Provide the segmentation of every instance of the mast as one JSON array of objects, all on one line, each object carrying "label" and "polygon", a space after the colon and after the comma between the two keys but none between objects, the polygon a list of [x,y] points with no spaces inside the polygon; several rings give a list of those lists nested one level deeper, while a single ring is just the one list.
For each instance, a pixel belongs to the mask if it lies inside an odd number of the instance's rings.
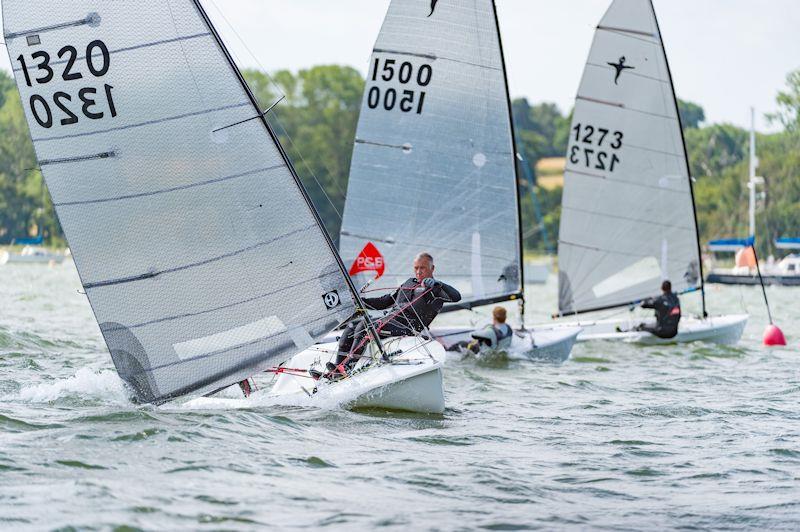
[{"label": "mast", "polygon": [[706,305],[702,252],[700,241],[699,227],[691,171],[680,112],[668,59],[661,34],[658,20],[652,0],[648,0],[650,5],[658,33],[664,58],[671,91],[675,106],[680,136],[682,144],[692,203],[693,220],[695,228],[698,258],[701,297],[702,305],[702,314],[704,318],[708,316]]},{"label": "mast", "polygon": [[524,266],[524,241],[522,227],[522,217],[519,187],[520,178],[519,173],[518,155],[514,124],[512,104],[511,100],[501,31],[500,30],[496,2],[492,0],[492,6],[499,46],[501,62],[504,80],[509,119],[509,126],[511,130],[512,157],[514,162],[514,188],[517,211],[517,229],[518,233],[520,292],[519,297],[520,319],[521,323],[524,329],[525,304],[524,289],[525,285]]},{"label": "mast", "polygon": [[751,106],[751,122],[750,135],[749,158],[749,179],[748,183],[749,193],[749,236],[755,238],[756,226],[755,214],[756,212],[756,169],[758,165],[758,161],[756,157],[755,136],[755,110]]},{"label": "mast", "polygon": [[274,131],[267,120],[266,114],[261,111],[256,98],[202,5],[199,0],[192,0],[240,83],[244,91],[251,103],[261,122],[272,139],[291,174],[301,194],[320,229],[327,244],[333,255],[357,306],[357,310],[365,319],[369,333],[374,340],[381,354],[385,357],[386,353],[372,321],[366,311],[360,296],[319,214],[315,208],[291,161]]}]

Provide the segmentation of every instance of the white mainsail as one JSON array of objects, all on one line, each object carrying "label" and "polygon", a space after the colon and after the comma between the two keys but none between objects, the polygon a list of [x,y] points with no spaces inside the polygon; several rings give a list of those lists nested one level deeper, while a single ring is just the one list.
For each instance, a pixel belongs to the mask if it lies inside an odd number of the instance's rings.
[{"label": "white mainsail", "polygon": [[340,248],[346,264],[353,262],[352,275],[366,270],[368,277],[382,273],[375,287],[396,287],[413,274],[411,265],[414,255],[425,250],[435,257],[437,275],[455,285],[464,296],[460,307],[514,298],[521,294],[522,272],[516,173],[507,85],[494,2],[490,0],[392,0],[372,54],[355,143],[342,228]]},{"label": "white mainsail", "polygon": [[662,278],[671,280],[675,292],[685,292],[703,286],[692,189],[678,110],[666,57],[651,0],[615,0],[598,26],[577,96],[568,150],[559,240],[559,307],[562,314],[594,310],[628,304],[658,294]]},{"label": "white mainsail", "polygon": [[139,400],[158,403],[186,393],[212,391],[245,378],[308,347],[355,311],[357,297],[338,257],[274,135],[260,116],[253,98],[197,0],[81,1],[3,0],[5,39],[40,165],[84,287],[120,376],[132,386]]}]

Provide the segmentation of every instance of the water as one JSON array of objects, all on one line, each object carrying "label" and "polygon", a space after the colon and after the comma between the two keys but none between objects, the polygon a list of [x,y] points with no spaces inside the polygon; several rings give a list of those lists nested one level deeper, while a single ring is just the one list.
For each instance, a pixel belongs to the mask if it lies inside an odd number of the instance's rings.
[{"label": "water", "polygon": [[[678,347],[640,347],[610,344],[579,345],[565,366],[494,362],[487,367],[468,362],[448,365],[445,377],[448,408],[443,417],[255,404],[247,408],[189,407],[180,403],[157,408],[132,406],[117,378],[72,266],[10,265],[0,271],[0,528],[252,529],[263,526],[275,527],[436,529],[440,530],[558,528],[658,528],[797,529],[800,525],[800,384],[797,367],[800,320],[796,289],[769,288],[769,295],[791,346],[767,350],[759,344],[766,317],[757,288],[709,287],[709,307],[715,312],[752,312],[743,342],[736,348],[698,344]],[[528,290],[536,319],[544,319],[555,306],[556,286]],[[684,310],[696,308],[687,296]]]}]

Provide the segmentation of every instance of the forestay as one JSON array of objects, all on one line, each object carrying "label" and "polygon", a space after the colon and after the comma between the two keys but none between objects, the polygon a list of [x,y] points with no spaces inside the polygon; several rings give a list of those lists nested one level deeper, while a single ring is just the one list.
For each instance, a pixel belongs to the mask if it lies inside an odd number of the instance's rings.
[{"label": "forestay", "polygon": [[[413,274],[411,261],[422,250],[434,255],[437,275],[462,291],[462,305],[505,299],[520,293],[520,248],[516,181],[508,97],[496,16],[492,0],[393,0],[390,6],[371,58],[354,149],[341,236],[341,252],[346,264],[355,261],[351,274],[367,271],[358,281],[362,282],[383,271],[378,287],[396,287]],[[359,256],[369,242],[375,246]]]},{"label": "forestay", "polygon": [[140,400],[157,403],[185,393],[211,391],[245,378],[306,348],[354,311],[354,298],[341,264],[278,146],[199,4],[190,0],[109,1],[93,0],[3,0],[5,38],[40,165],[84,287],[120,376],[132,386]]},{"label": "forestay", "polygon": [[560,295],[559,304],[561,313],[580,312],[632,303],[659,293],[661,279],[670,279],[676,292],[694,289],[702,284],[693,198],[680,122],[667,61],[651,0],[615,0],[598,26],[577,96],[567,156],[559,241]]}]

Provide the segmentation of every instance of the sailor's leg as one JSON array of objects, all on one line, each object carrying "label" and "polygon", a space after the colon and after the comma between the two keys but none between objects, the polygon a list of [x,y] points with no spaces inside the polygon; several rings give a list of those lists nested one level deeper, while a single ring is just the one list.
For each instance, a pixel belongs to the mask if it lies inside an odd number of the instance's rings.
[{"label": "sailor's leg", "polygon": [[354,343],[355,331],[358,324],[352,321],[344,330],[339,341],[337,358],[335,364],[336,365],[340,364],[347,356]]},{"label": "sailor's leg", "polygon": [[655,327],[651,332],[658,337],[664,339],[670,339],[676,337],[678,332],[677,328]]},{"label": "sailor's leg", "polygon": [[359,355],[364,351],[365,345],[362,341],[367,332],[366,323],[363,320],[350,323],[344,330],[339,342],[337,357],[333,366],[339,366],[350,354]]}]

